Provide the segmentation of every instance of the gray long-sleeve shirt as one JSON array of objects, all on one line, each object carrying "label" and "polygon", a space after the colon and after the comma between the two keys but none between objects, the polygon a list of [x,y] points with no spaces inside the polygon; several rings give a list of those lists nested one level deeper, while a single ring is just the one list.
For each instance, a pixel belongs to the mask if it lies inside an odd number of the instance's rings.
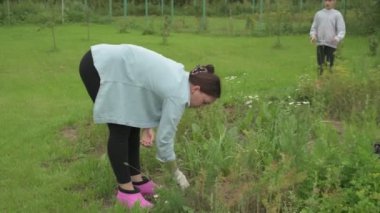
[{"label": "gray long-sleeve shirt", "polygon": [[322,9],[315,14],[313,23],[311,27],[310,34],[311,37],[315,37],[317,41],[317,45],[324,45],[336,48],[338,44],[345,36],[346,31],[345,24],[342,14],[338,11],[334,9]]}]

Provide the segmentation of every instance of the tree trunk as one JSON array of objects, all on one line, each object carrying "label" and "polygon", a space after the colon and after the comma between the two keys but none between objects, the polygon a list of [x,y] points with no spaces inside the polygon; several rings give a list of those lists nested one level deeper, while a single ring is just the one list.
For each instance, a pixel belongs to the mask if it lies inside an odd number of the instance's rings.
[{"label": "tree trunk", "polygon": [[53,51],[56,51],[57,50],[56,39],[55,32],[55,28],[54,23],[51,28],[52,32],[53,44]]}]

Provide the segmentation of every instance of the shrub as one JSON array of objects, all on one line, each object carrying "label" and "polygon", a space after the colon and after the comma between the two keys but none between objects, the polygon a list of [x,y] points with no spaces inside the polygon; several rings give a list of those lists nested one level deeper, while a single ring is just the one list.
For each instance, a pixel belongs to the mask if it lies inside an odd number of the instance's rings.
[{"label": "shrub", "polygon": [[358,78],[360,77],[349,73],[344,69],[340,67],[334,69],[334,74],[325,73],[324,76],[316,81],[309,80],[300,85],[296,93],[297,98],[309,97],[313,103],[321,105],[326,113],[326,116],[331,119],[343,120],[362,114],[367,111],[380,108],[379,96],[380,94],[380,88],[377,83],[373,82],[380,78],[380,73],[377,71],[371,71],[367,72],[368,76],[364,79]]},{"label": "shrub", "polygon": [[67,16],[67,20],[71,22],[81,22],[85,21],[86,15],[86,7],[83,3],[79,2],[70,2],[70,4],[67,4],[65,10],[65,15]]},{"label": "shrub", "polygon": [[[33,3],[29,1],[27,1],[22,4],[14,4],[11,10],[11,15],[12,23],[36,23],[36,22],[39,18],[39,13],[44,9],[44,5],[40,3]],[[5,18],[8,19],[8,17]]]},{"label": "shrub", "polygon": [[369,36],[369,53],[371,56],[375,56],[377,55],[378,45],[379,47],[379,42],[377,37],[373,32],[373,34]]}]

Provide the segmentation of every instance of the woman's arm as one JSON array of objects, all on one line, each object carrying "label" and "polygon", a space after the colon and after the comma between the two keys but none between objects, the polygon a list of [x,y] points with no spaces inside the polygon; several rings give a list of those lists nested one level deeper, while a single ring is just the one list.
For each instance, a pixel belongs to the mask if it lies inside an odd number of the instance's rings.
[{"label": "woman's arm", "polygon": [[181,118],[185,108],[185,105],[182,105],[172,99],[168,99],[164,101],[161,119],[158,130],[157,137],[157,159],[165,163],[169,171],[173,174],[175,181],[179,184],[182,190],[189,187],[189,183],[186,177],[179,169],[176,162],[176,156],[174,150],[174,139],[178,124]]}]

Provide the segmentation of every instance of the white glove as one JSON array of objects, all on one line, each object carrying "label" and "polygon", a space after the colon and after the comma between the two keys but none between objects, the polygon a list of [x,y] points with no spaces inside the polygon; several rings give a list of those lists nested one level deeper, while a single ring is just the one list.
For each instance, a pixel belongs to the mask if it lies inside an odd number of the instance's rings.
[{"label": "white glove", "polygon": [[174,173],[174,175],[175,179],[180,186],[182,190],[183,190],[190,186],[190,185],[185,175],[178,169],[176,169]]}]

